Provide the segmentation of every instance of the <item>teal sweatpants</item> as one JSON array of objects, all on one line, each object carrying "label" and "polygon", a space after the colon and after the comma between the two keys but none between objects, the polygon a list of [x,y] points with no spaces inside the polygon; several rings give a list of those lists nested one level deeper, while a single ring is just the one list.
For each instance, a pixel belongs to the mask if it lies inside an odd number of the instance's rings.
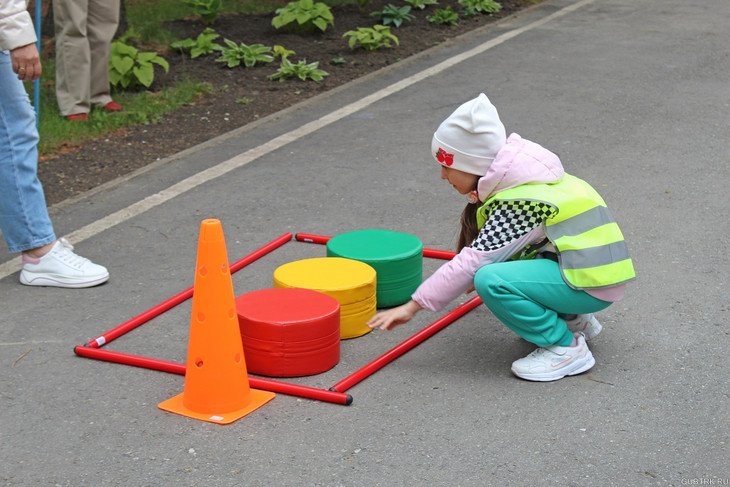
[{"label": "teal sweatpants", "polygon": [[542,348],[553,345],[568,346],[572,342],[573,336],[561,316],[596,312],[608,307],[611,303],[596,298],[583,291],[573,289],[566,284],[562,277],[557,263],[547,259],[511,261],[486,265],[477,271],[474,280],[475,289],[485,304],[500,321],[524,339]]}]

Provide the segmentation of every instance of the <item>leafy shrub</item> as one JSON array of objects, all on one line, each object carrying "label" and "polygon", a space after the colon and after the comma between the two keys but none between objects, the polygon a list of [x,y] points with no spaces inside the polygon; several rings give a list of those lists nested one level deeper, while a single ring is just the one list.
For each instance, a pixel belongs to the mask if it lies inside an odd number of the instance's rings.
[{"label": "leafy shrub", "polygon": [[467,10],[472,10],[480,13],[491,14],[497,13],[501,10],[502,6],[497,2],[493,0],[458,0],[459,4],[467,8]]},{"label": "leafy shrub", "polygon": [[439,1],[435,0],[404,0],[414,9],[423,10],[429,5],[437,5]]},{"label": "leafy shrub", "polygon": [[227,67],[231,68],[239,66],[243,62],[246,67],[253,67],[257,62],[262,63],[272,62],[274,58],[271,54],[271,47],[260,44],[246,45],[244,42],[239,45],[232,41],[224,38],[224,43],[228,46],[221,49],[221,56],[215,61],[227,63]]},{"label": "leafy shrub", "polygon": [[433,15],[427,17],[427,19],[430,23],[439,24],[458,25],[458,14],[451,9],[453,8],[449,7],[445,9],[437,9]]},{"label": "leafy shrub", "polygon": [[109,66],[109,72],[110,84],[116,88],[126,89],[135,88],[141,85],[149,87],[154,80],[154,63],[160,66],[169,73],[169,63],[155,52],[141,52],[135,47],[125,42],[134,35],[133,31],[129,31],[117,40],[111,43]]},{"label": "leafy shrub", "polygon": [[354,49],[358,45],[364,49],[373,51],[383,47],[391,48],[391,41],[398,46],[399,42],[397,37],[390,32],[390,27],[382,25],[376,25],[371,28],[365,28],[361,27],[356,30],[352,30],[345,33],[342,37],[350,37],[348,42],[350,49]]},{"label": "leafy shrub", "polygon": [[415,17],[410,13],[411,7],[407,5],[401,7],[397,7],[392,4],[388,4],[382,11],[370,13],[371,15],[381,17],[382,21],[382,25],[386,26],[392,23],[397,29],[405,21],[410,21]]},{"label": "leafy shrub", "polygon": [[212,25],[215,21],[215,20],[222,10],[222,0],[182,0],[183,3],[193,8],[196,14],[200,15],[203,21],[207,25]]},{"label": "leafy shrub", "polygon": [[469,7],[462,9],[461,14],[462,16],[467,18],[479,15],[479,14],[480,13],[473,8]]},{"label": "leafy shrub", "polygon": [[273,49],[273,52],[274,56],[277,56],[281,58],[286,58],[290,55],[296,54],[294,50],[289,50],[280,45],[275,45]]},{"label": "leafy shrub", "polygon": [[211,28],[207,28],[194,40],[190,38],[172,43],[171,48],[190,49],[190,55],[193,59],[202,55],[206,55],[216,51],[221,51],[223,48],[219,43],[212,42],[220,36]]},{"label": "leafy shrub", "polygon": [[361,13],[362,12],[363,12],[370,0],[356,0],[356,2]]},{"label": "leafy shrub", "polygon": [[334,18],[329,7],[325,3],[319,2],[316,3],[312,0],[297,0],[289,3],[285,6],[276,10],[276,15],[272,20],[272,25],[277,29],[287,25],[293,31],[313,32],[316,28],[323,32],[326,30],[328,25],[334,26]]},{"label": "leafy shrub", "polygon": [[281,82],[293,77],[297,77],[304,81],[308,79],[315,81],[321,81],[328,73],[318,68],[319,62],[314,62],[307,65],[306,60],[301,60],[296,64],[292,64],[286,57],[282,57],[281,64],[277,72],[268,77],[273,80],[277,79]]}]

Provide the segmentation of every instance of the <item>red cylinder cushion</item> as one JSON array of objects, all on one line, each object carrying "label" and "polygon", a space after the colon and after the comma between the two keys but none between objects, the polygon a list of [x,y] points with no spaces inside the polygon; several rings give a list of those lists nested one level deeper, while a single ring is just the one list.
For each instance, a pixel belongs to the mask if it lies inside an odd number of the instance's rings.
[{"label": "red cylinder cushion", "polygon": [[235,300],[247,368],[250,373],[274,377],[294,377],[318,374],[329,370],[340,361],[340,305],[335,298],[313,290],[298,288],[275,288],[254,291],[240,296]]}]

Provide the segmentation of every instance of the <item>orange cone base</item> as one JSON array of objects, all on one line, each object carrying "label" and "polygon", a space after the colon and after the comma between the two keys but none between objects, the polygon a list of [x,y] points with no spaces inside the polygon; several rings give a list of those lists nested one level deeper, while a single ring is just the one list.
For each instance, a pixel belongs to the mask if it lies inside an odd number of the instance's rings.
[{"label": "orange cone base", "polygon": [[244,408],[238,410],[221,413],[212,412],[206,413],[191,410],[183,405],[183,399],[184,393],[178,395],[159,404],[158,407],[163,410],[173,413],[204,421],[220,424],[229,424],[234,422],[259,408],[270,401],[275,397],[275,393],[271,392],[254,389],[250,389],[249,402]]}]

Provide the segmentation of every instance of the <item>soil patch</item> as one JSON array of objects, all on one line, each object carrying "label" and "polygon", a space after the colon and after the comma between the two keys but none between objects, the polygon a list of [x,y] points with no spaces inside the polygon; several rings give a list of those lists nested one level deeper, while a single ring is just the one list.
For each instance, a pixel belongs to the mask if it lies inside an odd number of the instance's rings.
[{"label": "soil patch", "polygon": [[[176,50],[161,53],[170,64],[169,74],[158,69],[151,91],[156,91],[181,79],[192,79],[211,84],[212,90],[193,105],[180,108],[152,124],[133,127],[45,157],[39,162],[39,177],[43,183],[48,204],[52,205],[156,161],[225,133],[406,58],[449,39],[507,16],[535,4],[533,0],[503,0],[501,12],[492,16],[480,15],[460,19],[457,26],[434,25],[425,19],[437,8],[452,7],[456,12],[464,9],[454,0],[439,0],[439,5],[412,11],[415,19],[391,30],[401,43],[394,48],[371,51],[360,49],[350,50],[343,33],[361,27],[371,27],[379,21],[369,13],[381,10],[393,0],[371,0],[362,13],[356,5],[333,7],[335,28],[329,28],[324,33],[293,34],[271,27],[272,15],[230,15],[219,17],[213,27],[220,37],[247,44],[280,45],[296,53],[289,58],[295,63],[302,59],[319,62],[319,67],[329,73],[321,82],[294,80],[280,82],[267,78],[278,70],[279,60],[250,68],[229,68],[215,61],[217,54],[192,59]],[[169,23],[169,27],[183,39],[197,37],[206,27],[198,18],[190,18]],[[344,62],[332,61],[342,58]]]}]

